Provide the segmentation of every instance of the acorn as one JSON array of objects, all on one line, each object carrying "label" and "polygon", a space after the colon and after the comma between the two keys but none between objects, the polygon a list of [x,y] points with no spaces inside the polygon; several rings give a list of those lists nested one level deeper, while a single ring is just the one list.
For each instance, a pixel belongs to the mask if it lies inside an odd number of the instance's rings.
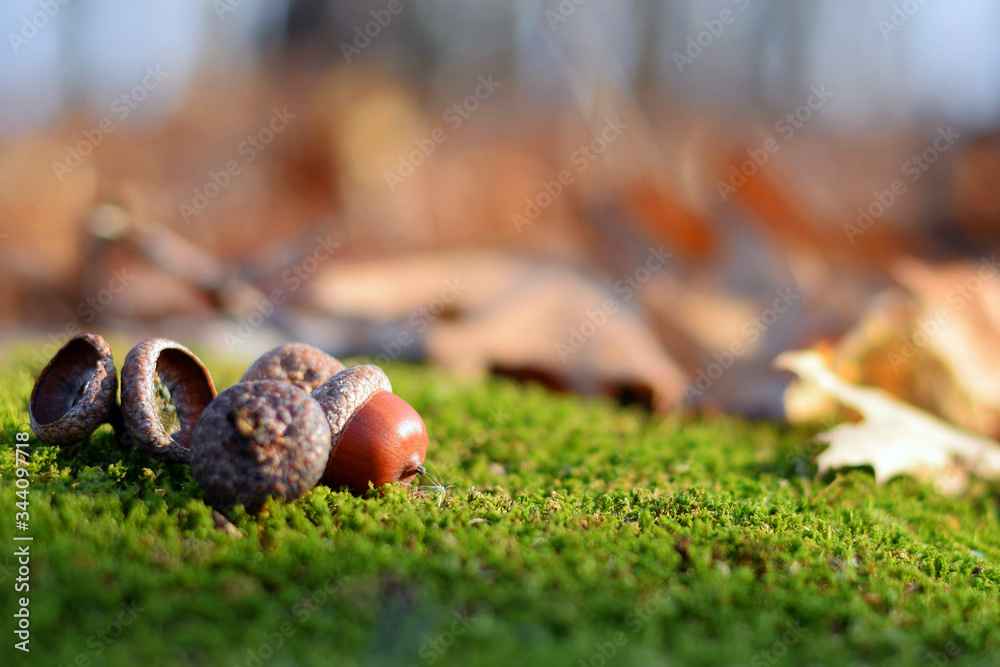
[{"label": "acorn", "polygon": [[422,418],[407,402],[392,393],[390,382],[379,366],[361,365],[345,369],[334,376],[311,394],[324,407],[332,436],[330,455],[323,481],[331,486],[346,486],[356,494],[364,493],[371,485],[378,487],[397,481],[407,484],[424,471],[422,467],[428,447],[428,434]]},{"label": "acorn", "polygon": [[55,445],[66,445],[78,442],[88,437],[102,424],[112,420],[117,409],[118,378],[110,347],[100,335],[82,333],[74,336],[56,353],[37,378],[29,402],[29,418],[31,427],[41,441]]},{"label": "acorn", "polygon": [[266,380],[238,384],[223,392],[208,406],[194,430],[191,446],[191,470],[195,479],[215,506],[243,505],[250,513],[259,511],[269,496],[293,501],[315,486],[323,474],[329,455],[331,443],[330,429],[323,409],[311,395],[295,385],[277,380]]},{"label": "acorn", "polygon": [[122,412],[126,439],[151,456],[169,461],[186,462],[190,457],[190,444],[193,430],[203,412],[217,394],[209,372],[193,353],[182,345],[170,340],[157,338],[145,341],[131,350],[125,360],[122,371]]},{"label": "acorn", "polygon": [[254,362],[242,377],[241,382],[275,379],[291,383],[308,392],[312,392],[345,367],[340,361],[317,348],[303,343],[290,343],[275,348],[265,353]]}]

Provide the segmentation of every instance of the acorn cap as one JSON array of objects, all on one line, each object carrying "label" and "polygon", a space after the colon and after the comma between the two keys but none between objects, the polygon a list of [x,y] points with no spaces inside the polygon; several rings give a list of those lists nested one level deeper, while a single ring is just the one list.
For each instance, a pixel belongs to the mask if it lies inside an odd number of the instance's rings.
[{"label": "acorn cap", "polygon": [[371,485],[377,487],[397,481],[408,483],[423,470],[421,466],[426,455],[428,440],[426,426],[417,412],[402,399],[392,393],[389,380],[378,366],[362,365],[341,371],[313,393],[326,412],[332,435],[331,452],[323,480],[332,486],[347,486],[355,493],[363,493]]},{"label": "acorn cap", "polygon": [[117,407],[118,380],[111,349],[100,335],[83,333],[73,337],[56,353],[37,378],[29,402],[29,418],[32,429],[41,441],[56,445],[66,445],[81,441],[89,436],[103,423],[110,420],[113,412]]},{"label": "acorn cap", "polygon": [[190,350],[176,342],[165,339],[152,339],[139,344],[128,353],[122,369],[122,409],[124,426],[129,440],[149,455],[171,461],[189,461],[189,448],[193,430],[202,413],[217,394],[209,372]]},{"label": "acorn cap", "polygon": [[191,446],[191,467],[193,476],[215,505],[223,506],[242,505],[252,512],[258,511],[269,496],[292,501],[316,485],[324,471],[330,450],[330,430],[322,407],[305,391],[289,383],[273,380],[239,383],[220,394],[207,408],[195,428]]},{"label": "acorn cap", "polygon": [[345,367],[340,361],[317,348],[303,343],[290,343],[275,348],[263,354],[253,363],[242,377],[241,382],[257,381],[271,379],[289,382],[308,392],[312,392]]},{"label": "acorn cap", "polygon": [[383,391],[392,393],[391,383],[382,369],[374,365],[358,365],[344,370],[336,374],[319,388],[312,392],[313,397],[322,405],[326,413],[332,436],[332,449],[336,448],[343,434],[346,424],[360,407],[374,395]]}]

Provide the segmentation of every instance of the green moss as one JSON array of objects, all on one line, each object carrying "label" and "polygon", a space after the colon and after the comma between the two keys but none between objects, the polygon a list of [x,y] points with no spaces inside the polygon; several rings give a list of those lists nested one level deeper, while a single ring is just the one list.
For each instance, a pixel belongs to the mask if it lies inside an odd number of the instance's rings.
[{"label": "green moss", "polygon": [[[107,425],[80,447],[59,449],[31,441],[31,664],[71,664],[81,656],[91,664],[300,665],[548,664],[557,665],[990,664],[1000,645],[1000,527],[994,490],[980,487],[965,499],[942,499],[928,486],[902,479],[879,489],[866,471],[845,473],[832,485],[811,479],[810,432],[730,419],[652,418],[642,412],[496,380],[475,384],[459,383],[436,370],[395,364],[386,368],[395,389],[424,415],[431,437],[427,474],[416,494],[400,489],[362,499],[320,486],[293,504],[271,503],[261,516],[233,515],[242,539],[218,529],[187,468],[117,449]],[[14,360],[0,371],[0,615],[6,639],[0,649],[0,664],[10,664],[17,568],[14,556],[14,439],[27,425],[26,403],[38,362]],[[245,365],[208,359],[220,389],[236,381]]]},{"label": "green moss", "polygon": [[167,436],[172,436],[180,430],[180,421],[177,411],[176,404],[169,386],[157,375],[154,378],[154,396],[155,408],[165,432]]}]

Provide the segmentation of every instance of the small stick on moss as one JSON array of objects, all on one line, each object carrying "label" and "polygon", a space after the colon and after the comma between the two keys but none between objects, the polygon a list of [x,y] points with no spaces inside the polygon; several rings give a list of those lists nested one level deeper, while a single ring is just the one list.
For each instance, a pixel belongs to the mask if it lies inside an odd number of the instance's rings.
[{"label": "small stick on moss", "polygon": [[232,521],[218,510],[213,508],[212,513],[212,517],[216,527],[235,539],[242,539],[244,536],[242,532],[238,529]]}]

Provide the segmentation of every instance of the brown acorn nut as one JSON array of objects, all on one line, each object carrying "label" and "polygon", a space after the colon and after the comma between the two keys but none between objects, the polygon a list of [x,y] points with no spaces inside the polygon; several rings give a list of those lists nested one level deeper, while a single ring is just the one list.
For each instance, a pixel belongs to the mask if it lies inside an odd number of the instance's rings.
[{"label": "brown acorn nut", "polygon": [[73,337],[61,348],[38,376],[29,401],[29,418],[31,427],[41,441],[56,445],[72,444],[88,437],[102,424],[112,419],[117,407],[118,380],[111,349],[100,335],[83,333]]},{"label": "brown acorn nut", "polygon": [[323,474],[331,446],[330,430],[323,409],[309,393],[289,383],[273,380],[238,383],[220,394],[206,409],[194,430],[191,446],[192,475],[216,506],[242,505],[252,512],[258,511],[269,496],[292,501],[315,486]]},{"label": "brown acorn nut", "polygon": [[360,494],[367,490],[370,482],[377,487],[397,481],[407,484],[424,471],[422,467],[428,447],[428,434],[422,418],[408,403],[392,393],[389,380],[378,366],[362,365],[349,368],[335,375],[312,394],[324,408],[332,435],[332,448],[323,481],[332,486],[348,486],[353,493]]},{"label": "brown acorn nut", "polygon": [[217,394],[209,372],[190,350],[176,342],[165,339],[150,339],[138,345],[129,352],[123,365],[121,394],[123,419],[127,439],[151,456],[170,461],[188,461],[190,457],[189,447],[193,430],[202,413]]},{"label": "brown acorn nut", "polygon": [[291,383],[308,392],[314,391],[331,377],[345,368],[340,361],[317,348],[303,343],[289,343],[275,348],[265,353],[254,362],[242,377],[241,382],[275,379]]}]

